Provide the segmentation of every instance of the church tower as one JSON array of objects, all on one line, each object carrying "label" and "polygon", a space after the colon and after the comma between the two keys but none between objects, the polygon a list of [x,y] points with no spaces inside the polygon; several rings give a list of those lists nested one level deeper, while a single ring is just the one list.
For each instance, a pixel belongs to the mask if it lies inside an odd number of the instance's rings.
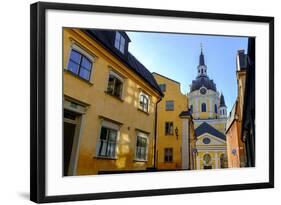
[{"label": "church tower", "polygon": [[198,77],[203,76],[207,76],[207,65],[206,67],[203,53],[202,45],[201,47],[201,53],[199,59],[199,64],[197,68],[198,70]]},{"label": "church tower", "polygon": [[219,112],[220,118],[227,118],[227,106],[226,108],[224,97],[222,93],[221,94],[220,99]]},{"label": "church tower", "polygon": [[199,63],[197,67],[197,74],[196,79],[192,81],[188,95],[188,101],[190,110],[192,114],[195,130],[195,134],[197,138],[196,145],[196,165],[197,169],[210,169],[225,168],[227,165],[226,159],[227,159],[226,143],[225,130],[227,115],[227,107],[226,107],[224,95],[219,93],[217,90],[216,85],[212,79],[210,79],[207,73],[207,66],[205,62],[205,58],[201,44],[201,51],[199,57]]},{"label": "church tower", "polygon": [[220,117],[218,112],[219,102],[220,101],[219,94],[217,91],[216,86],[212,79],[209,78],[207,74],[207,65],[205,64],[205,60],[202,47],[201,45],[201,52],[199,56],[199,63],[197,67],[197,76],[195,80],[193,80],[190,88],[189,97],[189,104],[190,108],[192,111],[194,119],[202,120],[203,119],[207,119],[218,118]]}]

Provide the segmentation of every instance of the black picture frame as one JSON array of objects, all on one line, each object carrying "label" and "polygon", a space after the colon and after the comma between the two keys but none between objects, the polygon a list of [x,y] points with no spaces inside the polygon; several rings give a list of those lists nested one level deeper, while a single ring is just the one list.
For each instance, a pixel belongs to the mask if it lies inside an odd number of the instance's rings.
[{"label": "black picture frame", "polygon": [[[40,203],[85,200],[91,200],[117,198],[148,196],[160,195],[181,194],[204,192],[212,192],[238,190],[253,189],[270,188],[274,188],[274,18],[262,16],[236,15],[212,13],[195,12],[134,8],[117,7],[90,5],[75,4],[55,3],[40,2],[31,5],[30,10],[30,46],[31,50],[30,55],[31,68],[30,73],[30,156],[30,199],[35,202]],[[258,22],[267,23],[269,26],[269,114],[269,182],[232,185],[209,186],[186,188],[177,188],[150,190],[98,193],[79,194],[54,196],[46,196],[45,188],[46,184],[45,178],[46,174],[45,156],[46,134],[45,120],[46,112],[46,99],[45,92],[46,88],[45,73],[45,53],[46,47],[45,42],[46,32],[45,28],[46,24],[46,11],[49,9],[56,10],[79,11],[110,13],[115,13],[173,17],[201,19],[207,19],[237,21]]]}]

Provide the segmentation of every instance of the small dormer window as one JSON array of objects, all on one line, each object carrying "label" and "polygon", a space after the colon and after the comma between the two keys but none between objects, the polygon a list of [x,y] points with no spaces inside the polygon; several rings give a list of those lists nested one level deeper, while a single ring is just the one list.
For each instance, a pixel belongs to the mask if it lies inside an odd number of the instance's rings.
[{"label": "small dormer window", "polygon": [[119,33],[121,32],[116,32],[115,41],[115,48],[116,48],[121,52],[124,54],[125,46],[125,38]]}]

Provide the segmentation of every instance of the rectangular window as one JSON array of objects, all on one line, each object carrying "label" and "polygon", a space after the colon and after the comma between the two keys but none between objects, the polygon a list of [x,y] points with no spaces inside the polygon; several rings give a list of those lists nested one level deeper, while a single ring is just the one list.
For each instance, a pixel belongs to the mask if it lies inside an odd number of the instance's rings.
[{"label": "rectangular window", "polygon": [[165,135],[173,135],[173,122],[165,122]]},{"label": "rectangular window", "polygon": [[115,44],[114,44],[117,49],[124,54],[125,46],[125,38],[119,33],[121,32],[116,32],[115,40]]},{"label": "rectangular window", "polygon": [[166,90],[166,84],[159,84],[159,86],[162,92],[165,92]]},{"label": "rectangular window", "polygon": [[173,111],[174,109],[174,101],[172,100],[168,100],[170,101],[166,101],[166,111]]},{"label": "rectangular window", "polygon": [[148,112],[149,99],[148,95],[145,94],[141,92],[139,98],[139,107],[142,111],[147,112]]},{"label": "rectangular window", "polygon": [[137,136],[136,151],[136,159],[139,160],[147,160],[147,136],[144,136],[144,134],[140,134],[143,136]]},{"label": "rectangular window", "polygon": [[167,162],[172,162],[173,160],[173,148],[165,148],[164,151],[164,161]]},{"label": "rectangular window", "polygon": [[117,74],[110,73],[109,76],[108,82],[107,93],[116,97],[121,98],[122,96],[123,81],[118,77],[117,78]]},{"label": "rectangular window", "polygon": [[72,49],[71,51],[67,69],[73,73],[74,74],[84,79],[89,81],[90,79],[91,72],[92,68],[92,61],[89,59],[84,55],[76,50]]},{"label": "rectangular window", "polygon": [[110,128],[104,127],[102,125],[101,130],[100,137],[97,149],[98,149],[98,156],[103,157],[113,158],[115,157],[116,143],[117,139],[117,135],[118,131]]}]

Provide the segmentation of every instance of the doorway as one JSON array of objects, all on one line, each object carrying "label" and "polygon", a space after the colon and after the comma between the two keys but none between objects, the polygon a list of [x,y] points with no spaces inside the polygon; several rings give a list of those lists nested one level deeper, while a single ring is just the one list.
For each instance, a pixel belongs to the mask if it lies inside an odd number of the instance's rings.
[{"label": "doorway", "polygon": [[75,142],[76,137],[79,133],[80,125],[80,115],[74,112],[65,109],[64,112],[64,124],[63,129],[64,127],[63,134],[64,132],[63,139],[63,161],[64,159],[63,166],[63,175],[66,176],[70,175],[69,173],[70,169],[70,165],[74,163],[73,161],[75,158],[73,157],[75,150],[76,150],[74,146],[77,146]]}]

